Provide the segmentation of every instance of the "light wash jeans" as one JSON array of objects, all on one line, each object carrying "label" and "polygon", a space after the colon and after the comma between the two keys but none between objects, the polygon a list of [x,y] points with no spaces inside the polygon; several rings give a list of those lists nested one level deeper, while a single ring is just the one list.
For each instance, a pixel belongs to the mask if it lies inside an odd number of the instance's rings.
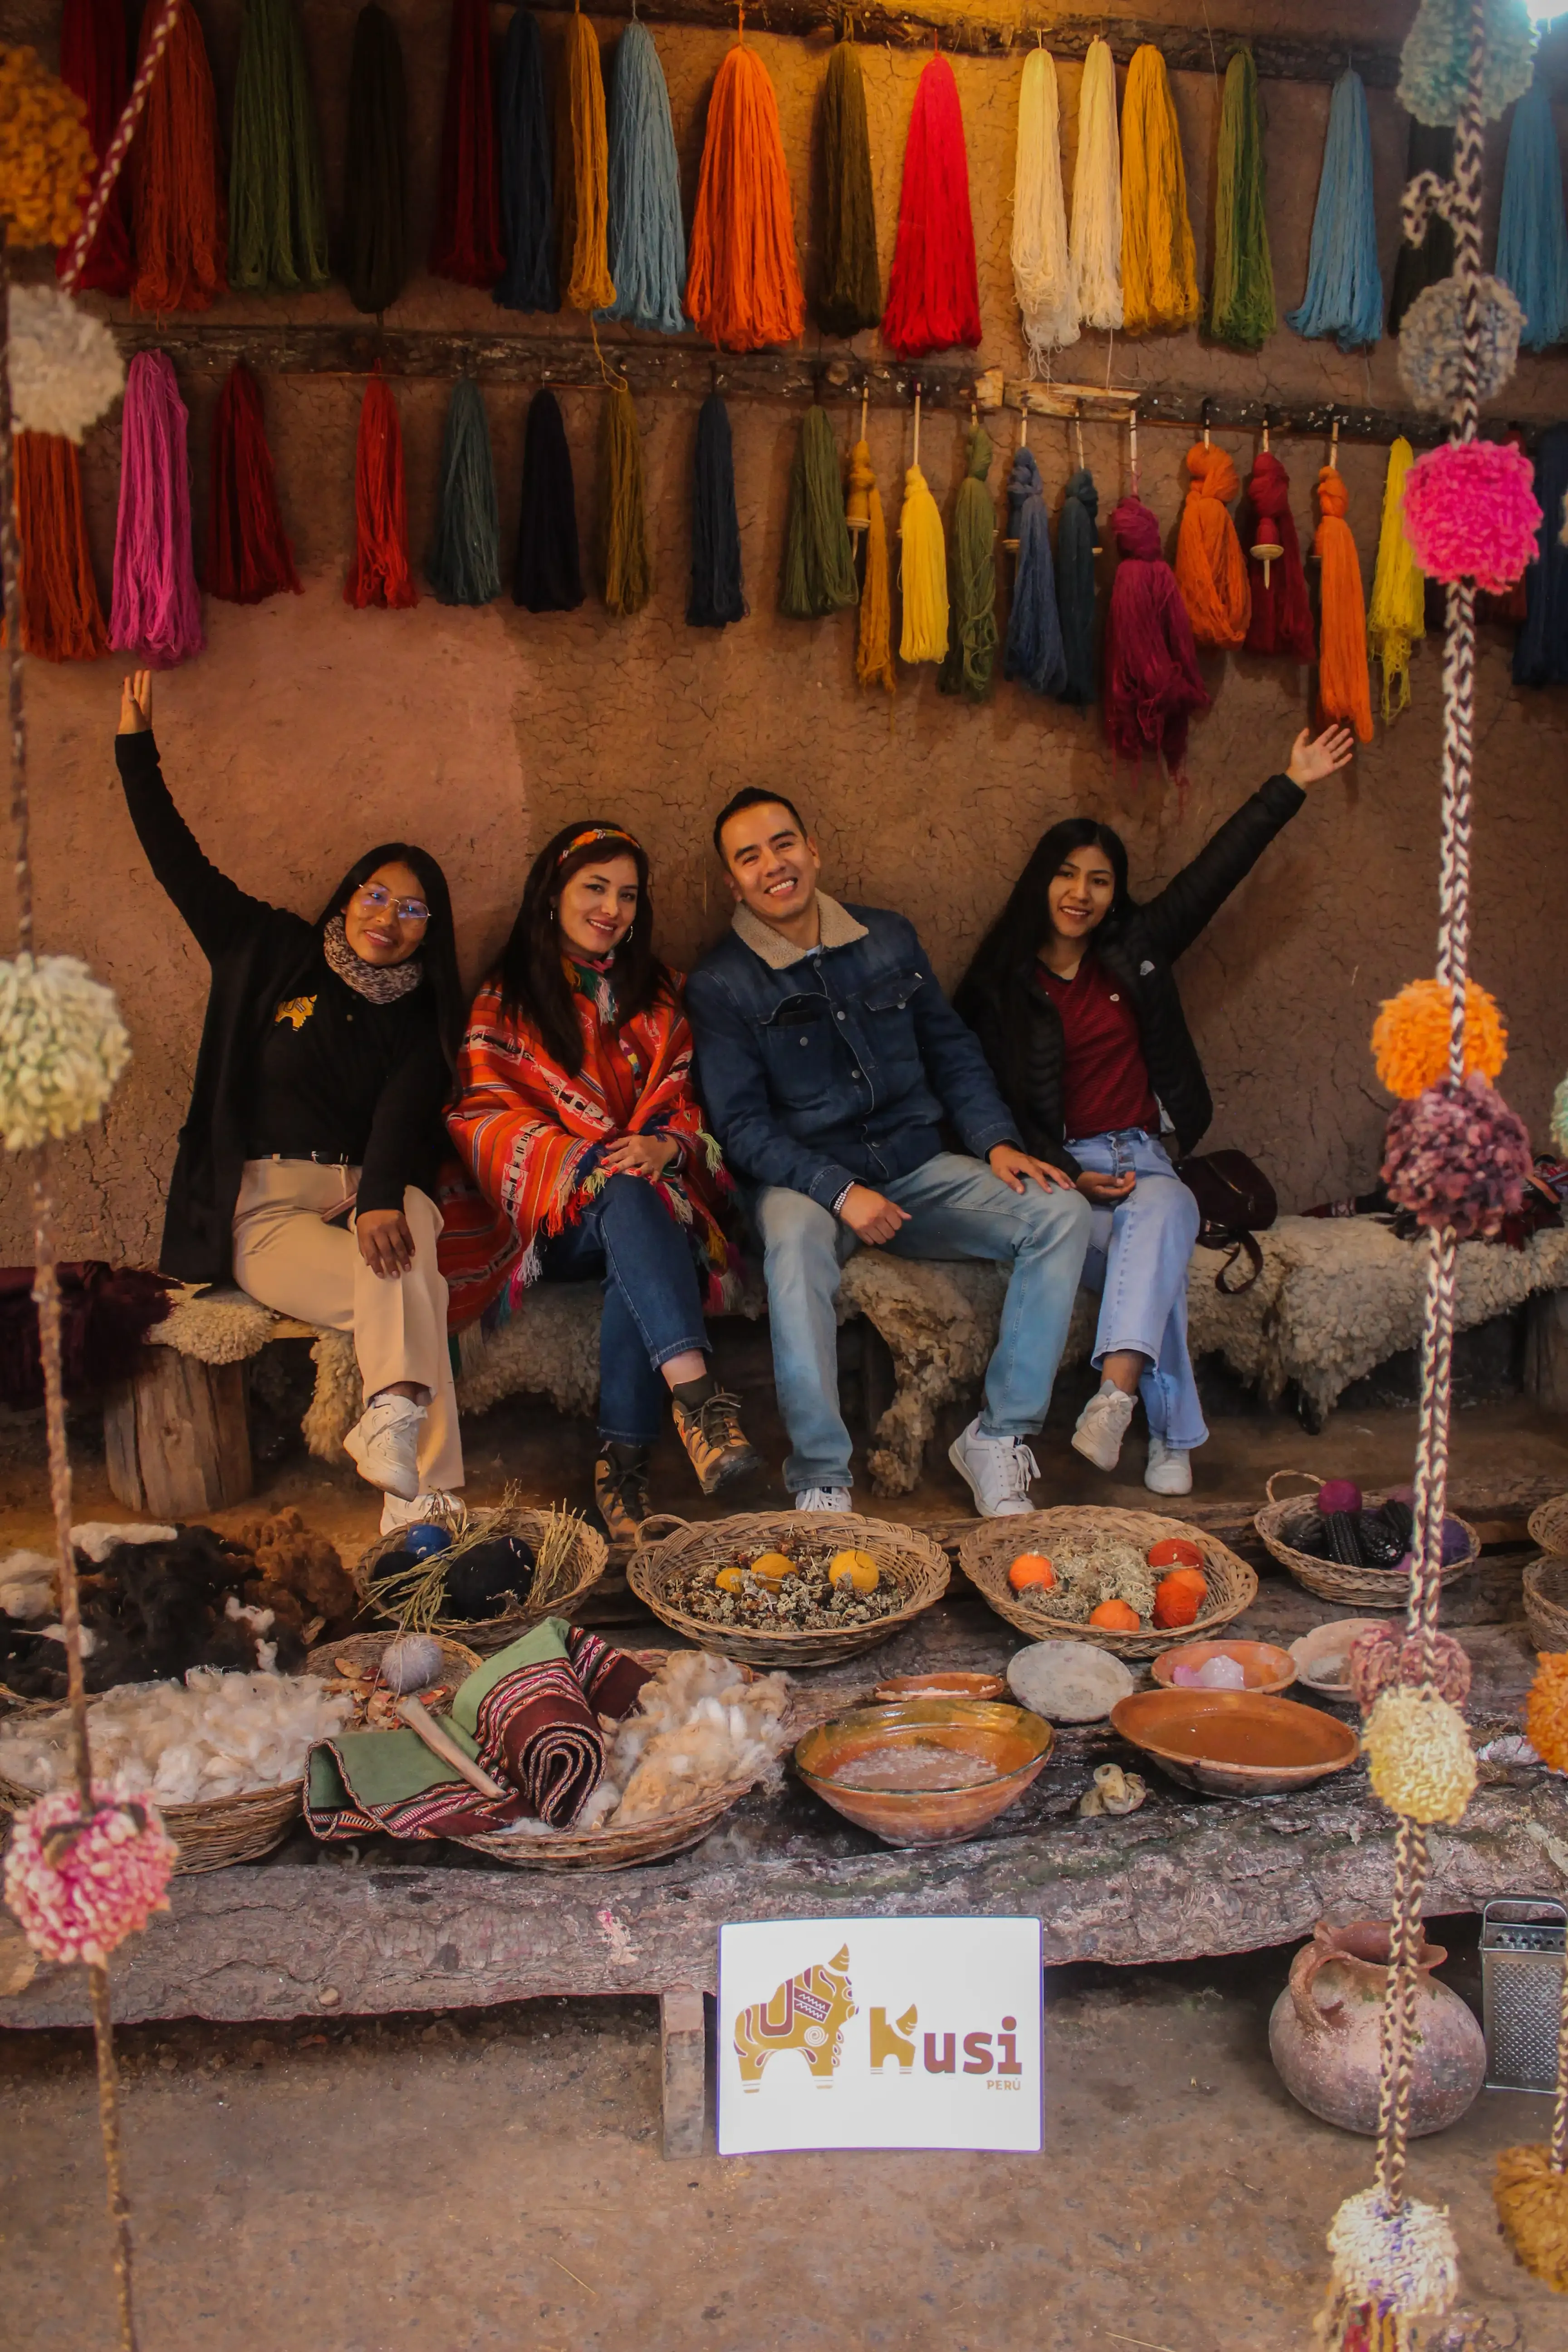
[{"label": "light wash jeans", "polygon": [[1136,1350],[1151,1361],[1139,1384],[1150,1431],[1175,1450],[1189,1451],[1207,1439],[1187,1345],[1187,1271],[1201,1222],[1196,1199],[1176,1174],[1163,1145],[1141,1129],[1070,1140],[1068,1147],[1085,1171],[1137,1178],[1134,1189],[1115,1209],[1095,1209],[1083,1286],[1100,1294],[1101,1303],[1091,1360],[1097,1370],[1112,1351]]},{"label": "light wash jeans", "polygon": [[[987,1370],[981,1429],[992,1436],[1028,1437],[1043,1425],[1081,1273],[1091,1223],[1089,1203],[1076,1191],[1044,1190],[1031,1179],[1016,1195],[981,1161],[942,1152],[911,1172],[876,1188],[911,1214],[889,1249],[907,1257],[993,1259],[1012,1265],[997,1345]],[[790,1188],[764,1187],[754,1196],[752,1213],[763,1244],[776,1393],[793,1446],[784,1474],[789,1491],[850,1486],[851,1441],[838,1407],[836,1306],[842,1265],[859,1245],[851,1229],[807,1196]]]}]

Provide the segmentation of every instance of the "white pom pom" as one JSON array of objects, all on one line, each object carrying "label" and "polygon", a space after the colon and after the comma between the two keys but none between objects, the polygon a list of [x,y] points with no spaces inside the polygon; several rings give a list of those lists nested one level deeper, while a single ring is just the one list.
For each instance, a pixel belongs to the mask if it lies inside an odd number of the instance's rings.
[{"label": "white pom pom", "polygon": [[86,430],[104,414],[123,389],[125,367],[109,328],[54,287],[16,287],[10,289],[8,359],[14,421],[20,429],[61,436],[79,444]]},{"label": "white pom pom", "polygon": [[384,1685],[395,1694],[405,1695],[426,1688],[439,1678],[442,1669],[442,1653],[435,1636],[409,1634],[396,1637],[387,1644],[381,1660],[380,1670]]},{"label": "white pom pom", "polygon": [[0,1135],[8,1150],[18,1150],[73,1134],[100,1117],[130,1055],[130,1044],[112,991],[96,981],[81,961],[69,956],[24,956],[0,961]]}]

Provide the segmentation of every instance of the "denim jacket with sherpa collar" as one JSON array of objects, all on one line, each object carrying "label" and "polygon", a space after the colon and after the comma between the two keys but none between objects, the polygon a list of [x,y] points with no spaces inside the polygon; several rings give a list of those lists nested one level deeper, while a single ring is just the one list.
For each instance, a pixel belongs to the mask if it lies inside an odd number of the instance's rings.
[{"label": "denim jacket with sherpa collar", "polygon": [[945,1114],[975,1157],[1016,1138],[1016,1122],[1005,1108],[977,1040],[947,1003],[911,923],[893,912],[842,905],[819,892],[820,939],[815,950],[800,950],[742,907],[730,932],[690,975],[686,991],[700,1098],[732,1172],[751,1184],[789,1187],[830,1208],[852,1181],[875,1188],[914,1171],[943,1149],[939,1125]]}]

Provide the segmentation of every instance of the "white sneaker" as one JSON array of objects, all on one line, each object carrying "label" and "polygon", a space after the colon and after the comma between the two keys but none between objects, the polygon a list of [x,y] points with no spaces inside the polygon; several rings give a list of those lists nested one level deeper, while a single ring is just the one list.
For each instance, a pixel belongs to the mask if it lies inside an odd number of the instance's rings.
[{"label": "white sneaker", "polygon": [[426,1418],[426,1408],[404,1396],[384,1394],[372,1402],[342,1440],[344,1447],[366,1482],[405,1500],[411,1501],[419,1494],[417,1454],[419,1434]]},{"label": "white sneaker", "polygon": [[390,1494],[384,1496],[379,1532],[384,1536],[405,1527],[425,1524],[447,1525],[463,1517],[458,1496],[442,1490],[426,1490],[407,1500]]},{"label": "white sneaker", "polygon": [[1025,1515],[1031,1511],[1027,1487],[1031,1479],[1039,1475],[1038,1466],[1028,1444],[1020,1439],[983,1434],[977,1415],[949,1448],[949,1459],[969,1485],[980,1515],[986,1517]]},{"label": "white sneaker", "polygon": [[1074,1449],[1101,1471],[1110,1472],[1116,1468],[1121,1448],[1137,1401],[1135,1396],[1127,1395],[1107,1379],[1081,1412],[1069,1443]]},{"label": "white sneaker", "polygon": [[853,1509],[851,1492],[848,1488],[834,1486],[811,1488],[798,1493],[794,1499],[794,1507],[796,1512],[849,1514]]},{"label": "white sneaker", "polygon": [[1168,1496],[1185,1496],[1191,1492],[1193,1484],[1189,1451],[1169,1447],[1163,1439],[1151,1433],[1143,1484],[1153,1493]]}]

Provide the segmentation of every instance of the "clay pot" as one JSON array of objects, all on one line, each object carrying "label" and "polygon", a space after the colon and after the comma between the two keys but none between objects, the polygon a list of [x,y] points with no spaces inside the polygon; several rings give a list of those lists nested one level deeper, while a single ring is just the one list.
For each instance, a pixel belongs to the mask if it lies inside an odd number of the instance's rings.
[{"label": "clay pot", "polygon": [[[1335,1928],[1319,1921],[1312,1943],[1298,1952],[1269,2021],[1269,2046],[1274,2063],[1288,2091],[1312,2113],[1345,2130],[1373,2137],[1377,2127],[1382,2008],[1388,1974],[1389,1930],[1387,1922],[1363,1921]],[[1446,1949],[1423,1941],[1418,1949],[1409,2132],[1412,2137],[1444,2130],[1468,2110],[1482,2086],[1487,2054],[1482,2032],[1463,1999],[1430,1975],[1447,1958]]]}]

